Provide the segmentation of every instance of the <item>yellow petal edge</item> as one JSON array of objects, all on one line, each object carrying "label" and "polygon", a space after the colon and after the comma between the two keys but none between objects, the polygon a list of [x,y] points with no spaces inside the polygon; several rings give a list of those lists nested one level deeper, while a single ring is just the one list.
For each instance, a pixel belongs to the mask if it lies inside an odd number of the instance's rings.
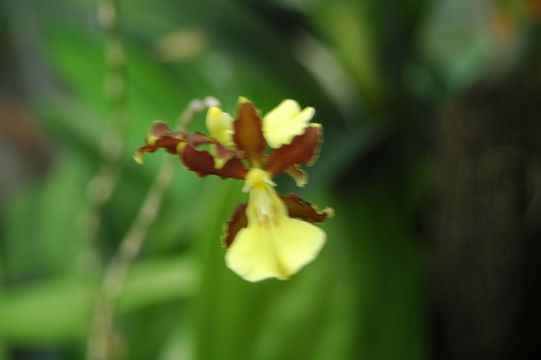
[{"label": "yellow petal edge", "polygon": [[291,99],[286,99],[264,116],[263,121],[263,131],[265,139],[271,148],[278,148],[286,144],[290,144],[294,137],[302,134],[315,114],[315,109],[312,107],[307,107],[302,110],[297,102]]},{"label": "yellow petal edge", "polygon": [[233,119],[229,113],[223,112],[220,108],[216,107],[210,107],[207,112],[206,121],[206,126],[209,131],[210,135],[216,139],[221,143],[226,146],[230,146],[234,145],[232,137],[234,132],[232,123]]}]

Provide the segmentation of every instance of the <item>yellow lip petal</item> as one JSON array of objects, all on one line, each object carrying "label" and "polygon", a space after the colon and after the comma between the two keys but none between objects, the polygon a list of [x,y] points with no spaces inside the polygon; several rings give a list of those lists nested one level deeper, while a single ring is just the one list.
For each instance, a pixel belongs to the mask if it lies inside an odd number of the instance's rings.
[{"label": "yellow lip petal", "polygon": [[226,263],[229,268],[246,280],[254,282],[270,278],[287,279],[315,258],[324,244],[326,236],[325,232],[312,224],[300,220],[287,218],[282,218],[278,226],[267,227],[256,225],[242,229],[237,235],[226,255]]},{"label": "yellow lip petal", "polygon": [[260,169],[252,169],[246,177],[246,184],[250,192],[249,202],[246,208],[247,226],[238,232],[226,254],[226,265],[244,279],[254,282],[269,278],[287,279],[316,257],[325,241],[325,232],[319,228],[307,222],[289,217],[284,203],[268,181],[268,173]]}]

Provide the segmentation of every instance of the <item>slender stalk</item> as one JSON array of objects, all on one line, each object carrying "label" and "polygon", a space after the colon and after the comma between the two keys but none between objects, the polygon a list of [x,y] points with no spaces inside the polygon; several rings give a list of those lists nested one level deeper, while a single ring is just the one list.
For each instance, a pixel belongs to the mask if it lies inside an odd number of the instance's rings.
[{"label": "slender stalk", "polygon": [[85,278],[91,280],[92,274],[99,274],[100,262],[97,247],[97,238],[101,223],[101,210],[104,204],[109,200],[117,185],[120,177],[120,162],[123,148],[122,133],[126,124],[126,60],[125,51],[120,29],[119,12],[119,0],[99,0],[98,5],[98,19],[106,34],[105,56],[106,60],[106,71],[104,87],[104,93],[111,110],[111,118],[100,145],[100,154],[102,162],[96,173],[88,183],[86,196],[87,200],[86,205],[82,212],[79,223],[80,230],[83,240],[83,246],[79,263],[79,269]]},{"label": "slender stalk", "polygon": [[[177,160],[169,157],[162,166],[154,182],[148,191],[136,217],[121,242],[118,250],[106,271],[99,296],[95,307],[87,349],[87,360],[104,360],[108,359],[110,352],[116,301],[123,290],[127,273],[132,262],[139,254],[149,227],[154,222],[161,206],[164,193],[172,181]],[[204,100],[193,100],[180,118],[178,129],[184,131],[192,120],[196,112],[201,111],[210,106],[219,105],[216,99],[209,97]]]}]

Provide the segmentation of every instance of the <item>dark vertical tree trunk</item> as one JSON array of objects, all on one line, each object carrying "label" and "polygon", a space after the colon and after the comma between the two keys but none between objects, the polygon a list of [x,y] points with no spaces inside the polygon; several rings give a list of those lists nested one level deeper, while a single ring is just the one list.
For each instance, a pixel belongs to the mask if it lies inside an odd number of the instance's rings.
[{"label": "dark vertical tree trunk", "polygon": [[437,201],[431,223],[433,231],[432,256],[435,325],[437,330],[436,359],[541,359],[541,187],[541,43],[537,30],[524,62],[498,79],[482,80],[453,102],[444,113],[436,139]]}]

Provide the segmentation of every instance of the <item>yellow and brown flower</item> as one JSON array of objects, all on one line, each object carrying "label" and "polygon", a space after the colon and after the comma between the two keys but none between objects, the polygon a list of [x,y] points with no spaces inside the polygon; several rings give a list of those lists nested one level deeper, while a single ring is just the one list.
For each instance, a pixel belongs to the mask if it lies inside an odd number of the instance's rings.
[{"label": "yellow and brown flower", "polygon": [[[226,222],[223,244],[226,249],[226,264],[235,272],[248,281],[258,281],[269,278],[287,279],[316,257],[325,241],[326,235],[314,222],[322,222],[332,214],[332,209],[319,210],[295,194],[280,196],[275,190],[272,178],[279,173],[288,173],[300,187],[306,183],[306,175],[299,165],[311,165],[315,161],[322,138],[322,125],[309,123],[314,114],[314,109],[309,107],[301,110],[296,101],[286,100],[262,118],[251,102],[241,97],[235,119],[215,106],[208,110],[206,123],[211,136],[197,133],[172,132],[164,122],[156,122],[147,137],[146,144],[138,150],[134,158],[140,163],[144,152],[153,152],[162,147],[172,154],[178,154],[185,167],[201,176],[217,175],[223,178],[245,179],[244,191],[249,192],[248,203],[237,206],[230,221]],[[203,145],[209,145],[209,150],[197,149]],[[268,154],[264,151],[268,148],[274,149]]]}]

